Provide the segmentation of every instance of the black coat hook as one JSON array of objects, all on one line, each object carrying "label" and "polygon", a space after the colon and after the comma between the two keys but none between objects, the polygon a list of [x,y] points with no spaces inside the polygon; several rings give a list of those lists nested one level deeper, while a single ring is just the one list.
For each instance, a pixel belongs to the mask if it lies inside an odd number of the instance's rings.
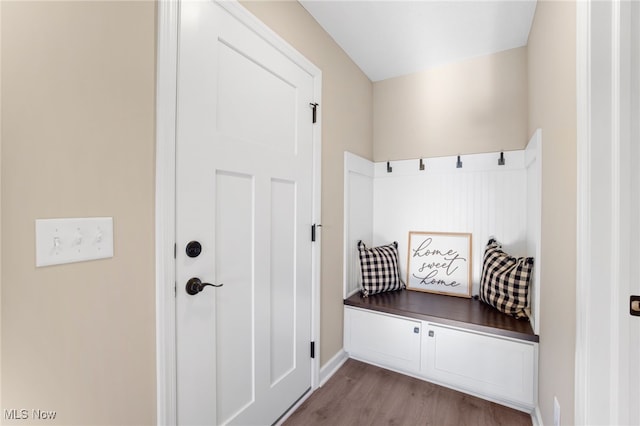
[{"label": "black coat hook", "polygon": [[498,165],[505,165],[505,160],[503,151],[502,153],[501,151],[500,156],[498,160]]},{"label": "black coat hook", "polygon": [[457,158],[456,168],[462,168],[462,163],[460,155],[458,155]]},{"label": "black coat hook", "polygon": [[419,170],[423,171],[424,169],[425,171],[425,167],[422,157],[419,161]]},{"label": "black coat hook", "polygon": [[391,173],[392,172],[392,168],[389,161],[387,163],[387,173]]}]

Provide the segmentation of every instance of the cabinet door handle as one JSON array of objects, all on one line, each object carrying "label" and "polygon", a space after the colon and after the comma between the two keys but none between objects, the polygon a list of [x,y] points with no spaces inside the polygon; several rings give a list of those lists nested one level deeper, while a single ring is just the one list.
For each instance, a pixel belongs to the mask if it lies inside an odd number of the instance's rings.
[{"label": "cabinet door handle", "polygon": [[431,337],[434,337],[434,332],[433,330],[429,330],[428,334],[430,338]]}]

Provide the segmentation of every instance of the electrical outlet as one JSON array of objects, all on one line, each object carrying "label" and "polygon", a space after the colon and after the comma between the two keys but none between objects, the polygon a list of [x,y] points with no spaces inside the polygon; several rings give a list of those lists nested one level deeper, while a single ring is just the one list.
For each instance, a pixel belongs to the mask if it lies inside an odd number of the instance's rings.
[{"label": "electrical outlet", "polygon": [[557,397],[554,396],[554,426],[560,426],[561,424],[561,418],[560,405],[558,401]]}]

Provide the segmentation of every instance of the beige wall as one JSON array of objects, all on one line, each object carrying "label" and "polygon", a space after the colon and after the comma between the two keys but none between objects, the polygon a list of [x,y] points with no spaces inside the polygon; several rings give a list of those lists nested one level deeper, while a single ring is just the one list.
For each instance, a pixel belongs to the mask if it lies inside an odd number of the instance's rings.
[{"label": "beige wall", "polygon": [[[56,420],[47,424],[155,424],[154,154],[155,10],[154,2],[2,2],[2,70],[1,198],[2,208],[2,408],[57,410]],[[113,216],[114,222],[115,256],[111,259],[35,269],[34,226],[35,218]]]},{"label": "beige wall", "polygon": [[542,170],[542,251],[539,374],[539,404],[544,424],[553,424],[553,397],[557,396],[561,409],[563,424],[574,424],[574,386],[576,259],[576,83],[576,7],[574,2],[558,1],[539,1],[528,43],[529,85],[529,135],[533,134],[536,128],[542,128],[543,153]]},{"label": "beige wall", "polygon": [[369,159],[373,159],[373,141],[372,84],[354,63],[307,12],[300,4],[294,1],[254,1],[242,3],[249,10],[322,70],[322,101],[320,106],[322,117],[322,217],[321,342],[320,358],[322,366],[343,347],[342,327],[343,311],[342,285],[343,267],[343,154],[346,150]]},{"label": "beige wall", "polygon": [[509,50],[440,67],[421,72],[374,83],[374,157],[376,161],[394,160],[522,149],[527,144],[527,78],[526,47]]}]

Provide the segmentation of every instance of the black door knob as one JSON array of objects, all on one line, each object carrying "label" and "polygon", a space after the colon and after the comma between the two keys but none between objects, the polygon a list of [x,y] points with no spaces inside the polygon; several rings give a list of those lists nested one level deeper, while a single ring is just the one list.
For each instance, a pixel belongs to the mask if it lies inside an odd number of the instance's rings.
[{"label": "black door knob", "polygon": [[186,252],[187,256],[193,258],[199,256],[202,250],[202,248],[201,244],[197,241],[192,241],[187,244],[186,248]]},{"label": "black door knob", "polygon": [[198,278],[194,277],[194,278],[189,279],[186,285],[186,292],[190,295],[195,295],[202,291],[205,286],[220,287],[224,284],[216,284],[204,283]]}]

